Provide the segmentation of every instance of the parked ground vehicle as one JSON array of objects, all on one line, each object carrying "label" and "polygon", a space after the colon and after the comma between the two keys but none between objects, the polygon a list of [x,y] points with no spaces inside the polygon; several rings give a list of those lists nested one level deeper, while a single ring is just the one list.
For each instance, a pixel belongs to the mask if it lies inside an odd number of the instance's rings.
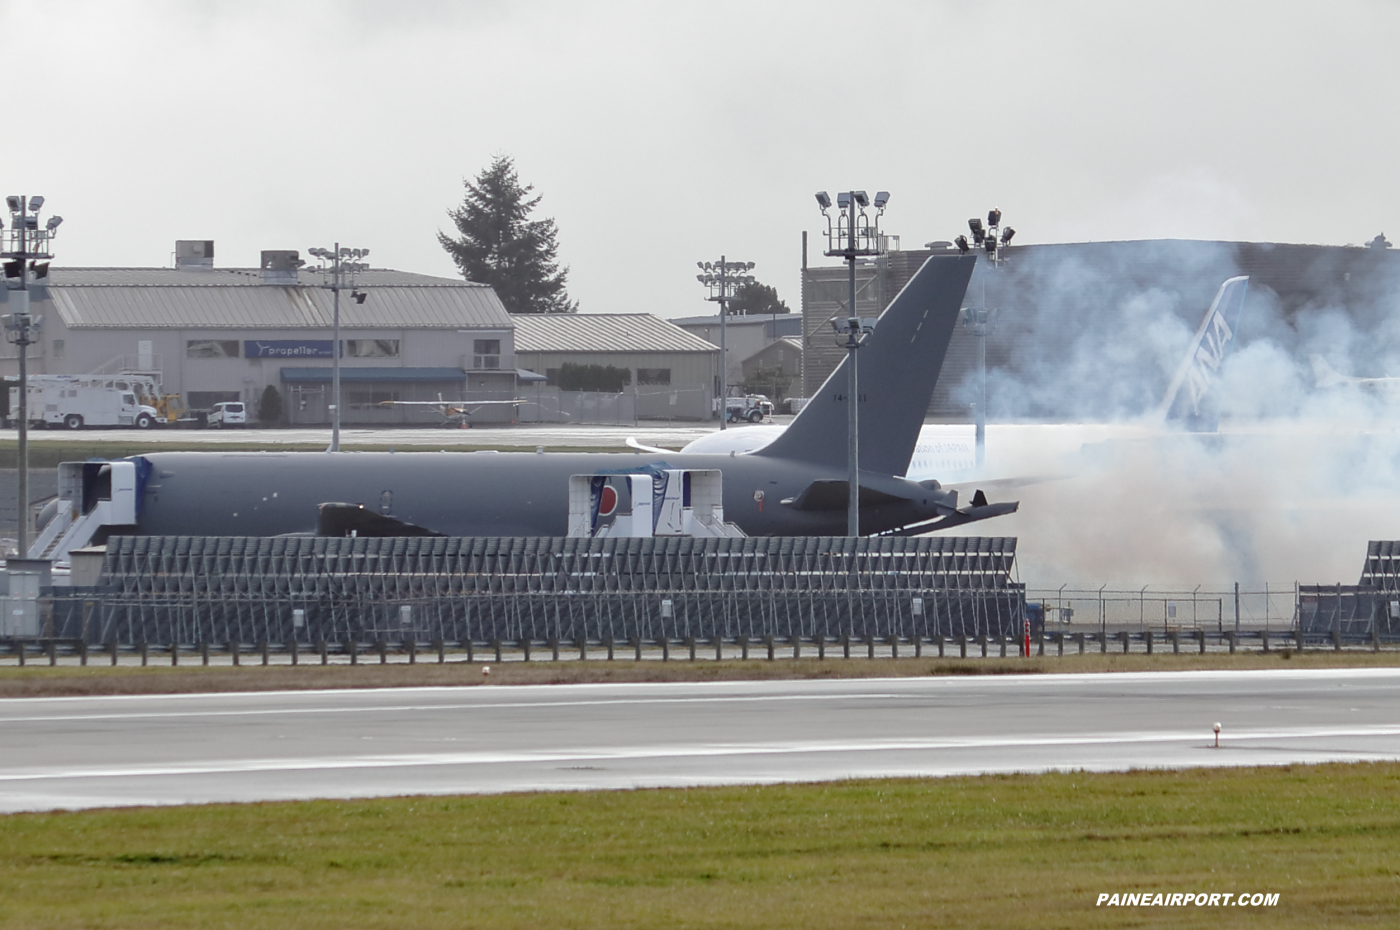
[{"label": "parked ground vehicle", "polygon": [[764,395],[751,395],[741,397],[731,397],[726,400],[726,417],[728,421],[733,422],[745,420],[755,423],[762,421],[766,417],[771,417],[773,410],[773,406],[770,400]]},{"label": "parked ground vehicle", "polygon": [[209,413],[207,419],[208,428],[245,427],[247,420],[247,414],[245,404],[241,402],[222,402],[216,404]]},{"label": "parked ground vehicle", "polygon": [[[160,422],[155,408],[139,402],[136,392],[129,382],[123,381],[119,387],[109,377],[73,375],[35,375],[28,379],[28,417],[33,426],[60,425],[70,429],[77,429],[87,426],[111,426],[147,429]],[[12,415],[18,411],[19,387],[10,387],[9,407]]]}]

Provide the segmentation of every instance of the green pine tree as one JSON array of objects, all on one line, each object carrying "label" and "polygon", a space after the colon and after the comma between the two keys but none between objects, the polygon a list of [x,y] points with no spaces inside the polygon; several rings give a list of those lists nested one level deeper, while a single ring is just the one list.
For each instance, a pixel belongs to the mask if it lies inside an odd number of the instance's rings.
[{"label": "green pine tree", "polygon": [[737,289],[729,302],[729,306],[731,315],[785,314],[790,312],[790,308],[779,297],[775,288],[756,281],[751,284],[746,284]]},{"label": "green pine tree", "polygon": [[439,232],[439,241],[467,280],[491,285],[509,313],[577,313],[578,304],[570,300],[565,289],[568,271],[556,262],[557,229],[553,218],[534,220],[528,218],[542,197],[532,195],[533,185],[521,186],[511,157],[496,156],[489,167],[471,181],[463,181],[467,192],[461,207],[448,212],[458,234],[455,238]]}]

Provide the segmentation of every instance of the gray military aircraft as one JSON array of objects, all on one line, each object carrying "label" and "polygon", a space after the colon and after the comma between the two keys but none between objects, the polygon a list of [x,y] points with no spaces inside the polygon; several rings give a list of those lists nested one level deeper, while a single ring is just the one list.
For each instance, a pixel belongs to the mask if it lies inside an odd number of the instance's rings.
[{"label": "gray military aircraft", "polygon": [[[847,363],[843,362],[781,436],[760,451],[746,455],[661,453],[266,453],[154,452],[134,457],[135,524],[111,527],[110,534],[269,536],[291,534],[350,535],[563,536],[569,526],[569,479],[579,475],[656,475],[667,469],[720,471],[722,478],[724,518],[749,535],[843,535],[847,525]],[[863,532],[911,535],[1014,512],[1015,502],[989,504],[979,490],[969,506],[959,507],[957,495],[934,480],[915,482],[902,477],[908,466],[973,268],[975,256],[938,256],[929,258],[880,317],[860,356],[860,513]],[[85,464],[83,499],[100,498],[101,469]]]}]

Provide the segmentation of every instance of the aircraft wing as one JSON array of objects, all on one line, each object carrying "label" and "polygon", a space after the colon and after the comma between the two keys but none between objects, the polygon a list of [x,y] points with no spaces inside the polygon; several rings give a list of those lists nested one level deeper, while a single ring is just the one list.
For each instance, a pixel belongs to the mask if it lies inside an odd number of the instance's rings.
[{"label": "aircraft wing", "polygon": [[408,401],[392,400],[379,402],[379,406],[423,406],[439,408],[448,408],[456,410],[463,410],[467,408],[476,409],[481,407],[507,405],[516,406],[531,402],[525,399],[516,399],[507,400],[488,400],[455,402],[433,401]]},{"label": "aircraft wing", "polygon": [[665,455],[673,453],[675,450],[666,449],[658,447],[648,446],[641,443],[634,437],[626,437],[625,444],[629,447],[642,452],[656,454],[661,454]]}]

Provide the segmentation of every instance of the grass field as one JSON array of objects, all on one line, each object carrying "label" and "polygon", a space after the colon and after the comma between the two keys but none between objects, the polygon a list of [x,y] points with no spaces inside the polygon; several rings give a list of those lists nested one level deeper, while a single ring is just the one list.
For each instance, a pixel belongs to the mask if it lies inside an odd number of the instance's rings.
[{"label": "grass field", "polygon": [[482,686],[482,666],[490,664],[489,686],[597,682],[637,682],[904,677],[930,675],[976,675],[1244,669],[1400,666],[1400,653],[1316,651],[1299,654],[1285,650],[1268,653],[1211,654],[1095,654],[1017,658],[899,658],[854,658],[699,661],[616,660],[465,663],[459,656],[441,666],[433,656],[420,656],[420,664],[391,663],[379,666],[375,657],[364,657],[362,665],[255,665],[257,659],[245,656],[243,666],[197,666],[198,659],[185,656],[180,666],[30,665],[19,667],[10,660],[0,668],[0,698],[85,695],[433,686]]},{"label": "grass field", "polygon": [[[1400,926],[1400,764],[852,782],[821,785],[295,803],[14,815],[0,819],[0,927],[49,928],[655,928],[995,927],[999,928]],[[1278,893],[1275,908],[1095,907],[1099,893]]]}]

